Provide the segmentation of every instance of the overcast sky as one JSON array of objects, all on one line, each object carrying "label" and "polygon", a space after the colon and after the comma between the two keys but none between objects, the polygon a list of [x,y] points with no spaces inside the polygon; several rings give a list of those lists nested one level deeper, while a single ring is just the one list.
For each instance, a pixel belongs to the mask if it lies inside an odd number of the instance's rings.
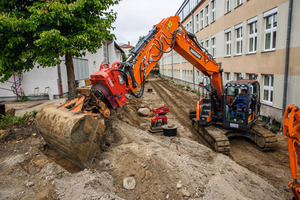
[{"label": "overcast sky", "polygon": [[174,15],[185,0],[122,0],[119,4],[112,7],[112,9],[118,13],[116,22],[112,25],[116,28],[113,31],[117,38],[117,43],[126,43],[129,41],[133,46],[137,43],[139,36],[145,36],[151,30],[154,25],[158,23],[164,18]]}]

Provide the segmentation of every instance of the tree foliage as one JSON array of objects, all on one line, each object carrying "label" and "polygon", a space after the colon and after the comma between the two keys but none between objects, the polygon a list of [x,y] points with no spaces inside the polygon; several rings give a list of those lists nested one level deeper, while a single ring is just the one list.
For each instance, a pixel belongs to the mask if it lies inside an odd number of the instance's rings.
[{"label": "tree foliage", "polygon": [[61,63],[60,57],[68,54],[75,57],[79,57],[83,55],[88,51],[93,53],[97,51],[105,40],[113,39],[114,35],[109,32],[113,29],[112,24],[116,18],[116,14],[113,10],[109,10],[109,7],[119,2],[119,0],[0,0],[0,77],[2,82],[8,79],[15,72],[19,73],[32,69],[36,63],[41,67],[54,66]]}]

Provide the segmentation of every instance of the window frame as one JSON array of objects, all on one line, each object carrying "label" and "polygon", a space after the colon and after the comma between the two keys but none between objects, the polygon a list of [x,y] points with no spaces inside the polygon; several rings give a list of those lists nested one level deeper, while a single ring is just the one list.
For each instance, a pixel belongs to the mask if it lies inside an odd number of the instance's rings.
[{"label": "window frame", "polygon": [[204,28],[204,9],[201,9],[200,12],[200,30]]},{"label": "window frame", "polygon": [[[225,14],[230,12],[231,10],[231,0],[225,0]],[[228,3],[228,4],[227,5],[227,3]]]},{"label": "window frame", "polygon": [[209,19],[209,5],[208,3],[205,7],[205,11],[206,13],[205,17],[206,25],[204,26],[208,26],[210,24]]},{"label": "window frame", "polygon": [[205,46],[207,47],[205,47],[208,53],[209,53],[210,46],[209,39],[211,38],[206,38],[205,41]]},{"label": "window frame", "polygon": [[197,33],[200,29],[200,13],[199,11],[196,15],[196,31]]},{"label": "window frame", "polygon": [[[231,28],[228,29],[224,31],[225,35],[225,57],[227,57],[231,56],[231,39],[232,41],[231,36]],[[229,54],[227,51],[227,46],[229,46]],[[229,40],[227,40],[228,36],[227,38],[227,34],[229,36]]]},{"label": "window frame", "polygon": [[[235,55],[242,55],[242,50],[243,44],[242,46],[243,38],[243,24],[241,23],[235,26],[235,28],[236,37],[235,38]],[[238,52],[238,47],[239,45],[240,52]]]},{"label": "window frame", "polygon": [[229,72],[225,72],[225,83],[227,83],[231,81],[231,73]]},{"label": "window frame", "polygon": [[108,55],[107,57],[108,53],[108,48],[106,42],[103,46],[103,57],[104,61],[102,62],[108,62]]},{"label": "window frame", "polygon": [[[257,16],[252,18],[248,20],[247,19],[248,29],[248,52],[249,54],[256,53],[257,51],[257,33],[258,29],[257,22],[258,17]],[[253,39],[252,49],[254,50],[250,51],[251,43],[251,39]],[[251,30],[254,26],[253,33],[251,33]]]},{"label": "window frame", "polygon": [[211,19],[211,23],[215,21],[216,21],[216,0],[211,0],[211,14],[212,12],[211,17],[212,15]]},{"label": "window frame", "polygon": [[243,1],[241,0],[236,0],[236,7],[237,7],[243,4]]},{"label": "window frame", "polygon": [[[278,17],[278,12],[277,14],[278,9],[277,7],[268,11],[263,14],[264,20],[264,51],[272,51],[276,50],[277,29]],[[266,48],[267,36],[269,33],[270,35],[270,48]],[[270,16],[271,18],[271,27],[269,28],[267,28],[267,21]],[[276,25],[274,28],[274,20],[276,17]],[[275,34],[275,47],[273,42],[274,38],[274,32]]]},{"label": "window frame", "polygon": [[212,36],[211,37],[211,42],[212,50],[212,54],[213,58],[216,58],[216,36],[214,35]]},{"label": "window frame", "polygon": [[[263,80],[262,101],[264,104],[271,105],[272,107],[273,103],[273,99],[274,101],[273,95],[274,97],[274,75],[270,74],[264,74],[263,76]],[[268,91],[268,100],[265,100],[265,93],[264,95],[265,90]],[[265,85],[265,80],[267,76],[269,77],[269,81],[268,85]]]}]

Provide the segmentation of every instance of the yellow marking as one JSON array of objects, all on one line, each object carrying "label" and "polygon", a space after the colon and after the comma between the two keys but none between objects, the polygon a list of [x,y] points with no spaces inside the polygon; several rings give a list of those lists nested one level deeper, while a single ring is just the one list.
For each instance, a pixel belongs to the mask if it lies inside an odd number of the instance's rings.
[{"label": "yellow marking", "polygon": [[170,30],[172,26],[173,25],[171,21],[170,20],[167,26],[168,29]]}]

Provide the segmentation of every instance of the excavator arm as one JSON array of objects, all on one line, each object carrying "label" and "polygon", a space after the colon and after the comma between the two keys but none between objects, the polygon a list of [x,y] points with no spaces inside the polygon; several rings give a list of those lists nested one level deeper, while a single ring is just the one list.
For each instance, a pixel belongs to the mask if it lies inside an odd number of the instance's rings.
[{"label": "excavator arm", "polygon": [[[222,80],[220,67],[206,51],[206,50],[199,45],[194,35],[186,31],[180,23],[180,17],[175,15],[164,19],[159,23],[155,25],[149,33],[131,53],[127,61],[122,63],[117,64],[117,67],[113,65],[111,68],[107,68],[101,69],[97,72],[91,75],[91,81],[93,85],[99,92],[109,104],[110,108],[121,107],[130,99],[132,95],[139,98],[143,95],[144,83],[146,77],[164,54],[169,52],[173,49],[204,74],[211,78],[211,83],[212,91],[215,91],[218,102],[221,102],[222,88]],[[140,90],[138,94],[135,93],[140,85]],[[221,109],[221,105],[219,105],[219,109]]]},{"label": "excavator arm", "polygon": [[290,163],[291,174],[293,181],[289,183],[289,185],[293,193],[296,200],[300,200],[300,183],[296,182],[299,176],[298,167],[297,165],[300,160],[300,111],[298,106],[293,105],[289,105],[286,109],[284,116],[283,123],[283,131],[286,136],[286,138],[288,142],[288,147]]}]

